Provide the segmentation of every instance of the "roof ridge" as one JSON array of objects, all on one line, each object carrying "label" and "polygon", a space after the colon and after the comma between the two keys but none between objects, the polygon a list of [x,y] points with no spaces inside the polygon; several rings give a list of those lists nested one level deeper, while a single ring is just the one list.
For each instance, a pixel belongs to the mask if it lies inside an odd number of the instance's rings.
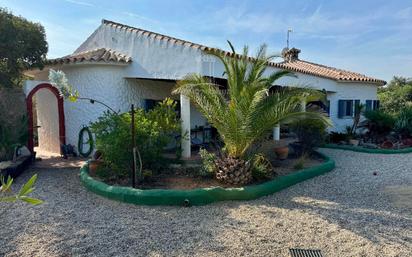
[{"label": "roof ridge", "polygon": [[[343,81],[349,81],[366,82],[379,83],[386,84],[386,81],[371,77],[364,74],[359,73],[346,70],[316,63],[304,60],[299,59],[290,62],[284,61],[280,63],[277,63],[279,67],[292,70],[298,72],[315,75],[317,76],[329,78],[336,80]],[[325,74],[321,74],[321,72],[307,69],[300,67],[290,66],[294,64],[299,62],[304,63],[326,69],[330,71],[339,72],[338,76],[327,75]],[[350,75],[359,77],[357,78],[348,76]]]},{"label": "roof ridge", "polygon": [[61,63],[71,63],[87,61],[93,61],[98,62],[102,61],[106,62],[110,61],[117,62],[130,63],[132,60],[132,58],[123,53],[113,49],[104,47],[99,47],[101,48],[97,48],[70,54],[59,58],[49,59],[48,63],[54,64]]},{"label": "roof ridge", "polygon": [[[72,53],[68,55],[61,57],[62,58],[66,57],[73,56],[77,55],[82,54],[93,52],[101,50],[111,51],[112,49],[104,47],[99,47],[101,48],[96,48],[89,50],[87,50],[75,53]],[[56,59],[58,59],[57,57]]]},{"label": "roof ridge", "polygon": [[338,71],[346,72],[362,76],[368,77],[367,75],[360,73],[347,70],[339,68],[338,68],[331,66],[320,64],[304,60],[300,60],[299,58],[300,61],[314,65],[320,66],[324,68],[331,69]]},{"label": "roof ridge", "polygon": [[122,28],[126,28],[133,29],[140,31],[144,33],[149,33],[148,35],[152,34],[163,38],[167,38],[169,40],[181,41],[181,42],[190,44],[197,47],[198,48],[205,48],[201,50],[212,50],[216,49],[217,50],[224,51],[224,50],[214,47],[210,47],[200,44],[185,40],[170,36],[160,33],[140,28],[112,21],[104,19],[102,19],[102,24],[119,26]]}]

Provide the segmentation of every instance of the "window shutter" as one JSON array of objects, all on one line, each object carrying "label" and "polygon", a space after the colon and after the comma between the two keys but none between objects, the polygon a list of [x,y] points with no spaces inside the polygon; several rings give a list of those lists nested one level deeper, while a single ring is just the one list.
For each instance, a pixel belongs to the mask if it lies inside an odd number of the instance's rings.
[{"label": "window shutter", "polygon": [[378,100],[375,101],[376,105],[375,103],[376,107],[375,105],[375,110],[379,110],[380,106],[380,101]]},{"label": "window shutter", "polygon": [[327,100],[327,104],[326,109],[328,115],[330,115],[330,100]]},{"label": "window shutter", "polygon": [[338,118],[342,118],[344,115],[344,100],[338,100]]},{"label": "window shutter", "polygon": [[349,100],[348,99],[347,104],[349,104],[350,107],[349,108],[350,112],[348,116],[354,116],[354,100]]},{"label": "window shutter", "polygon": [[365,106],[366,111],[371,111],[372,109],[372,100],[366,100],[366,108]]},{"label": "window shutter", "polygon": [[360,100],[355,100],[354,111],[353,115],[351,116],[355,116],[356,115],[356,111],[358,108],[360,104]]}]

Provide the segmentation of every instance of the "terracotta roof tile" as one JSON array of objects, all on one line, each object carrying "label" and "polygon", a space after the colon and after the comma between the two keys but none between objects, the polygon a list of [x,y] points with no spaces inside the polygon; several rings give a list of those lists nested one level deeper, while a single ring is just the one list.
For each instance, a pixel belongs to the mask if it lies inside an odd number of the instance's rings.
[{"label": "terracotta roof tile", "polygon": [[328,78],[339,81],[358,82],[368,82],[380,84],[386,84],[386,81],[374,78],[358,73],[335,68],[306,61],[298,59],[295,60],[282,62],[280,63],[271,63],[271,65],[279,68],[301,73],[313,75]]},{"label": "terracotta roof tile", "polygon": [[123,63],[129,63],[133,60],[131,59],[132,58],[113,50],[104,48],[99,48],[101,49],[96,49],[88,51],[73,54],[65,56],[60,58],[52,59],[48,60],[47,64],[63,64],[72,63],[93,62],[101,62],[108,63],[112,62]]}]

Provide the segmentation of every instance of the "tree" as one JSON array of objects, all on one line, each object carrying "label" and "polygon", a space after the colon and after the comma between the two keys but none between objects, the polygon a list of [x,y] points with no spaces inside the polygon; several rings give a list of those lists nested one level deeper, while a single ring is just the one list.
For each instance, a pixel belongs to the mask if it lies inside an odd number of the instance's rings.
[{"label": "tree", "polygon": [[302,119],[312,119],[330,125],[329,119],[320,113],[312,111],[304,112],[301,105],[303,100],[311,101],[319,96],[320,92],[311,89],[295,88],[286,89],[279,92],[269,93],[269,90],[277,79],[292,74],[287,71],[272,72],[269,76],[264,76],[268,62],[276,56],[266,56],[266,45],[261,45],[254,59],[248,58],[248,46],[244,47],[242,54],[237,54],[231,43],[228,43],[232,51],[231,57],[219,50],[208,52],[223,63],[228,84],[227,97],[220,91],[218,85],[214,84],[208,79],[198,74],[191,74],[177,84],[173,92],[187,96],[198,107],[200,111],[207,119],[210,124],[216,128],[225,145],[225,156],[221,156],[217,161],[219,167],[217,178],[231,184],[245,184],[251,181],[251,170],[247,160],[252,144],[263,137],[278,123],[286,123]]},{"label": "tree", "polygon": [[391,114],[396,114],[405,107],[412,106],[412,78],[407,78],[394,76],[394,78],[389,82],[388,86],[380,88],[378,92],[378,96],[381,102],[381,109],[386,112],[393,113]]},{"label": "tree", "polygon": [[23,70],[33,68],[42,68],[45,60],[48,47],[46,40],[45,30],[41,24],[31,22],[20,16],[16,16],[5,9],[0,8],[0,86],[11,87],[20,84]]}]

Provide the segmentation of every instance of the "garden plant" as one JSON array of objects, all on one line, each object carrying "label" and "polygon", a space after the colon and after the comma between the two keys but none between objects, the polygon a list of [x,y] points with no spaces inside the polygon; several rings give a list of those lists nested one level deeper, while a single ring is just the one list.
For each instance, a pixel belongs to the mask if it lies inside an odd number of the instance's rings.
[{"label": "garden plant", "polygon": [[223,154],[217,158],[216,162],[218,169],[216,173],[216,178],[228,184],[241,185],[248,184],[252,179],[252,166],[250,162],[251,150],[252,145],[267,134],[277,123],[288,123],[299,120],[310,119],[329,125],[329,119],[319,112],[311,111],[302,111],[302,104],[304,100],[309,101],[313,98],[318,98],[319,92],[308,89],[287,89],[277,92],[270,93],[270,89],[275,81],[285,76],[293,76],[289,71],[277,71],[266,76],[265,72],[269,61],[276,56],[266,55],[266,46],[262,45],[253,59],[248,57],[248,47],[244,47],[242,53],[238,54],[231,43],[229,43],[232,52],[230,56],[219,50],[209,52],[209,54],[217,58],[224,64],[228,85],[226,96],[219,90],[219,86],[199,74],[189,74],[184,80],[180,81],[173,93],[186,95],[198,108],[212,126],[216,128],[225,145]]}]

